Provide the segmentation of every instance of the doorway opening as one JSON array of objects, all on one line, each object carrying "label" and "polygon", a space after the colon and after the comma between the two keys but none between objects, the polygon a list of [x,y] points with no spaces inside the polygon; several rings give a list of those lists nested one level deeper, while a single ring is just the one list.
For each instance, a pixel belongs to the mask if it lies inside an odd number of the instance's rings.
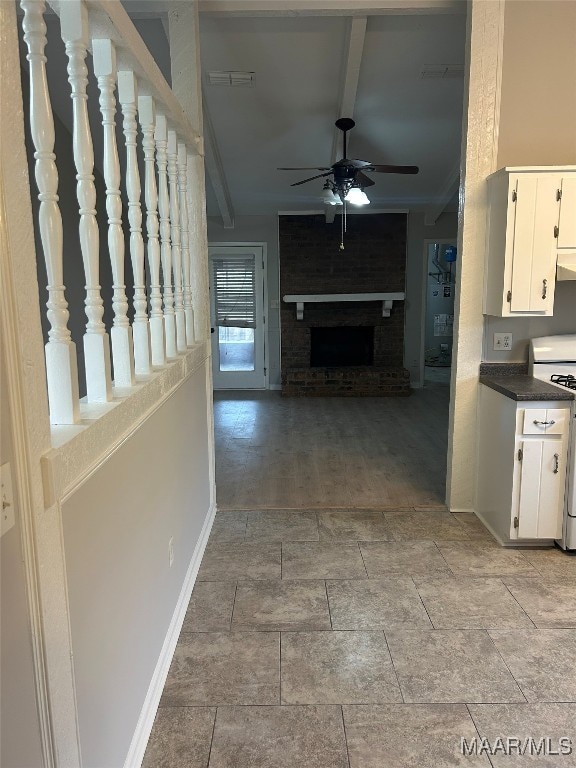
[{"label": "doorway opening", "polygon": [[266,245],[261,244],[213,244],[209,246],[209,259],[212,365],[214,389],[266,389],[268,384],[267,365],[267,343],[265,330],[266,284]]},{"label": "doorway opening", "polygon": [[454,306],[457,265],[457,251],[455,239],[424,241],[424,277],[425,295],[422,327],[423,347],[424,352],[422,361],[421,380],[424,384],[437,383],[450,384],[454,319]]}]

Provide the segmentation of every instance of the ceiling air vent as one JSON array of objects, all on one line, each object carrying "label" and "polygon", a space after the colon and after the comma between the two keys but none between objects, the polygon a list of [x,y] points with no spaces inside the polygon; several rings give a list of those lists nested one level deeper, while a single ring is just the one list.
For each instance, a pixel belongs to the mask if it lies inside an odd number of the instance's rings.
[{"label": "ceiling air vent", "polygon": [[214,86],[237,87],[253,87],[255,73],[247,71],[211,71],[207,73],[207,80],[209,85]]},{"label": "ceiling air vent", "polygon": [[420,74],[422,79],[445,79],[462,77],[464,73],[464,65],[426,65],[423,66]]}]

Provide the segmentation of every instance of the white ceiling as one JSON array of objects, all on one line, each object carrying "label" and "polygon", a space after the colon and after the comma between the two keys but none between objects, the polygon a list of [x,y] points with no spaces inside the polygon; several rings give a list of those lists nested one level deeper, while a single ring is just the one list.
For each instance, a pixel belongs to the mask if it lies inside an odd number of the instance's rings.
[{"label": "white ceiling", "polygon": [[[459,163],[464,78],[423,79],[420,72],[425,65],[464,65],[466,4],[444,2],[439,14],[436,0],[401,0],[392,14],[381,12],[387,0],[347,0],[355,10],[347,13],[342,2],[337,13],[291,11],[274,14],[274,0],[263,4],[272,14],[201,14],[201,51],[205,104],[211,120],[216,146],[222,162],[223,174],[208,173],[207,196],[208,216],[222,214],[214,190],[228,189],[232,216],[274,214],[280,211],[321,210],[322,178],[296,188],[289,185],[315,172],[277,171],[278,166],[330,166],[336,117],[353,117],[358,124],[350,136],[348,156],[380,163],[419,165],[418,176],[371,174],[376,184],[367,190],[373,209],[406,208],[435,210],[453,202]],[[361,4],[368,13],[365,35],[355,42],[355,54],[360,62],[356,91],[348,89],[347,100],[354,104],[353,114],[338,115],[343,94],[352,15],[358,15]],[[169,80],[169,53],[164,24],[147,13],[148,18],[135,14],[136,25]],[[255,71],[254,88],[209,86],[205,73],[214,70]],[[429,12],[412,13],[414,6],[430,4]],[[227,0],[210,0],[212,8],[224,4]],[[125,4],[129,12],[137,5],[128,0]],[[300,5],[319,5],[315,0]]]}]

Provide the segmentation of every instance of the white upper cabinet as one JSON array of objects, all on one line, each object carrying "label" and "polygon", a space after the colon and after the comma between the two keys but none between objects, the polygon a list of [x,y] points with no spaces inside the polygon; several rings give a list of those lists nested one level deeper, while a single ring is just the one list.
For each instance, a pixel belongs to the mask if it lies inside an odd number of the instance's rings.
[{"label": "white upper cabinet", "polygon": [[544,316],[553,314],[557,252],[558,248],[574,248],[576,244],[576,168],[504,168],[488,178],[488,205],[484,314],[504,317],[523,316]]},{"label": "white upper cabinet", "polygon": [[557,249],[576,249],[576,173],[569,176],[564,176],[561,178],[557,193],[560,208],[559,215],[557,245]]}]

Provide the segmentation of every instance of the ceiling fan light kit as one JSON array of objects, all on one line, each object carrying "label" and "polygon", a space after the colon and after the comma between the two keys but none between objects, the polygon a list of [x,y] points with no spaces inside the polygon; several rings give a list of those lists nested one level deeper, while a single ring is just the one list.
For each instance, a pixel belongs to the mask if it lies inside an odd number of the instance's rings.
[{"label": "ceiling fan light kit", "polygon": [[[368,205],[370,201],[364,191],[366,187],[374,185],[374,181],[365,174],[374,172],[381,173],[416,174],[419,170],[417,166],[406,166],[375,164],[368,161],[347,158],[347,132],[355,126],[355,121],[350,118],[339,118],[335,123],[336,127],[343,132],[343,157],[329,167],[325,166],[289,168],[278,168],[278,170],[314,170],[322,172],[313,176],[291,184],[291,186],[298,186],[318,178],[333,177],[333,179],[326,178],[323,188],[323,201],[329,205],[344,205],[342,221],[342,235],[346,230],[346,203],[358,206]],[[343,237],[339,249],[344,248]]]},{"label": "ceiling fan light kit", "polygon": [[370,203],[370,201],[366,194],[361,188],[357,187],[351,187],[347,193],[345,197],[346,202],[356,206],[362,206],[366,205]]}]

